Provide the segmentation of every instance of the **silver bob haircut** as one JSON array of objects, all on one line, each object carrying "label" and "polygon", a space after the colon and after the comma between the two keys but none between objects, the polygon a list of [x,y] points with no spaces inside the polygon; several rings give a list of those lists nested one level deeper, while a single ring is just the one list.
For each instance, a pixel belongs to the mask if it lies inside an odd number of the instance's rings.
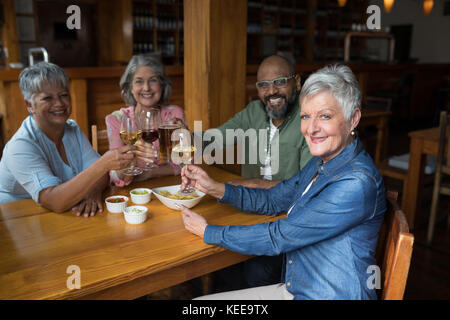
[{"label": "silver bob haircut", "polygon": [[145,66],[150,67],[153,71],[159,78],[162,87],[162,91],[161,98],[159,103],[163,104],[168,102],[170,98],[172,90],[172,85],[171,81],[167,76],[165,72],[164,67],[160,61],[156,58],[150,55],[137,55],[133,56],[120,80],[120,86],[122,93],[122,97],[125,101],[128,106],[136,106],[137,103],[132,94],[132,83],[134,75],[139,66]]},{"label": "silver bob haircut", "polygon": [[334,64],[336,65],[329,65],[320,69],[316,72],[310,75],[303,85],[300,95],[300,102],[306,97],[311,97],[322,92],[328,92],[336,99],[344,114],[346,120],[349,121],[354,112],[355,108],[360,108],[361,100],[361,92],[359,84],[350,68],[344,65]]},{"label": "silver bob haircut", "polygon": [[47,62],[40,62],[26,68],[19,74],[19,85],[25,100],[34,105],[33,99],[36,94],[42,91],[42,85],[46,83],[51,86],[59,86],[69,91],[69,79],[65,70],[55,64]]}]

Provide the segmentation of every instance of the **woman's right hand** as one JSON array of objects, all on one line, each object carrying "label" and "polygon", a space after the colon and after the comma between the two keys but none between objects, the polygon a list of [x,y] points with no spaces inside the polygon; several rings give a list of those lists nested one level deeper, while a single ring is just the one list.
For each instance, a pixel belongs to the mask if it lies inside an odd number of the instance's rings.
[{"label": "woman's right hand", "polygon": [[181,172],[182,182],[180,189],[183,190],[188,186],[190,186],[200,191],[219,199],[223,197],[225,192],[225,185],[214,180],[201,168],[197,166],[193,165],[187,165],[183,167]]},{"label": "woman's right hand", "polygon": [[107,171],[114,170],[119,170],[124,169],[130,166],[132,160],[134,159],[133,146],[128,145],[124,145],[124,146],[114,149],[107,151],[101,158],[105,164],[105,168]]}]

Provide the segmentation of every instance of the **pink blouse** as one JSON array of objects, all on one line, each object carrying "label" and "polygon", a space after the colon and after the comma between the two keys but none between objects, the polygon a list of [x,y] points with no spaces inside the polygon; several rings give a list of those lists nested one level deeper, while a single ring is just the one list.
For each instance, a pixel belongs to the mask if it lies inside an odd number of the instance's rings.
[{"label": "pink blouse", "polygon": [[[132,119],[134,119],[134,111],[135,107],[131,106],[131,107],[122,108],[106,116],[105,120],[106,124],[109,143],[109,149],[115,149],[120,147],[124,145],[124,144],[120,138],[120,123],[122,115],[126,115]],[[177,118],[181,119],[186,123],[184,111],[181,107],[173,105],[166,105],[161,107],[160,114],[162,122],[166,121],[172,118]],[[110,178],[113,183],[117,186],[121,187],[126,185],[131,182],[126,182],[118,178],[117,174],[113,171],[110,171]],[[171,165],[174,171],[174,175],[180,174],[181,167],[174,165],[170,162]],[[152,144],[157,148],[159,147],[159,139]],[[137,165],[140,165],[139,159]],[[157,165],[159,163],[154,163]],[[158,170],[157,168],[153,170]]]}]

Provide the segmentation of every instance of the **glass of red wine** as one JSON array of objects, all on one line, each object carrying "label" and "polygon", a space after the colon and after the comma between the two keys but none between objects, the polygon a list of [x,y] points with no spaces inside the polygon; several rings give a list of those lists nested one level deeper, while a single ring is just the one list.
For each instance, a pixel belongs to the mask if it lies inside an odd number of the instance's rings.
[{"label": "glass of red wine", "polygon": [[[139,121],[142,132],[142,136],[141,137],[144,143],[150,144],[154,147],[154,142],[159,139],[158,129],[160,121],[160,110],[157,108],[151,108],[146,110],[142,110],[139,115]],[[154,163],[150,162],[146,162],[143,170],[149,170],[152,168],[158,167]],[[153,157],[155,162],[158,157],[158,148],[153,148],[154,152]]]}]

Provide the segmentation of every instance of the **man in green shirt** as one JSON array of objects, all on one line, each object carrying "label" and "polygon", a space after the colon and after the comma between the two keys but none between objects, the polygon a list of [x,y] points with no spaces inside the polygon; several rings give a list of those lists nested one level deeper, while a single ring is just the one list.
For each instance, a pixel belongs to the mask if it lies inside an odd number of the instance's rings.
[{"label": "man in green shirt", "polygon": [[[242,164],[241,173],[243,180],[236,180],[231,183],[260,188],[268,188],[282,180],[290,178],[301,170],[311,158],[310,152],[303,136],[300,131],[300,109],[298,98],[301,87],[299,74],[295,74],[294,66],[281,56],[274,55],[267,58],[262,62],[258,69],[256,86],[260,100],[253,101],[245,108],[221,126],[217,128],[220,132],[223,139],[224,148],[234,146],[239,139],[227,139],[227,130],[233,132],[237,135],[245,133],[254,133],[246,134],[245,147],[243,151],[244,160]],[[267,134],[261,137],[259,133],[262,128]]]},{"label": "man in green shirt", "polygon": [[[230,147],[237,143],[240,137],[226,140],[227,130],[244,132],[257,131],[254,135],[247,134],[244,152],[245,161],[242,165],[241,174],[244,179],[231,181],[232,184],[258,188],[269,188],[282,180],[287,179],[298,173],[312,157],[300,129],[300,107],[298,99],[301,87],[300,76],[295,73],[294,66],[284,57],[276,55],[265,58],[258,69],[256,86],[260,100],[251,102],[244,109],[218,128],[223,138],[223,147]],[[261,256],[247,261],[242,265],[233,266],[221,272],[219,282],[225,283],[226,287],[219,290],[225,289],[229,290],[278,283],[281,277],[282,256],[270,257]],[[250,161],[255,152],[264,156],[255,163]],[[268,141],[260,141],[259,129],[266,129],[268,134],[262,137]],[[240,277],[240,281],[236,281],[236,277]]]}]

